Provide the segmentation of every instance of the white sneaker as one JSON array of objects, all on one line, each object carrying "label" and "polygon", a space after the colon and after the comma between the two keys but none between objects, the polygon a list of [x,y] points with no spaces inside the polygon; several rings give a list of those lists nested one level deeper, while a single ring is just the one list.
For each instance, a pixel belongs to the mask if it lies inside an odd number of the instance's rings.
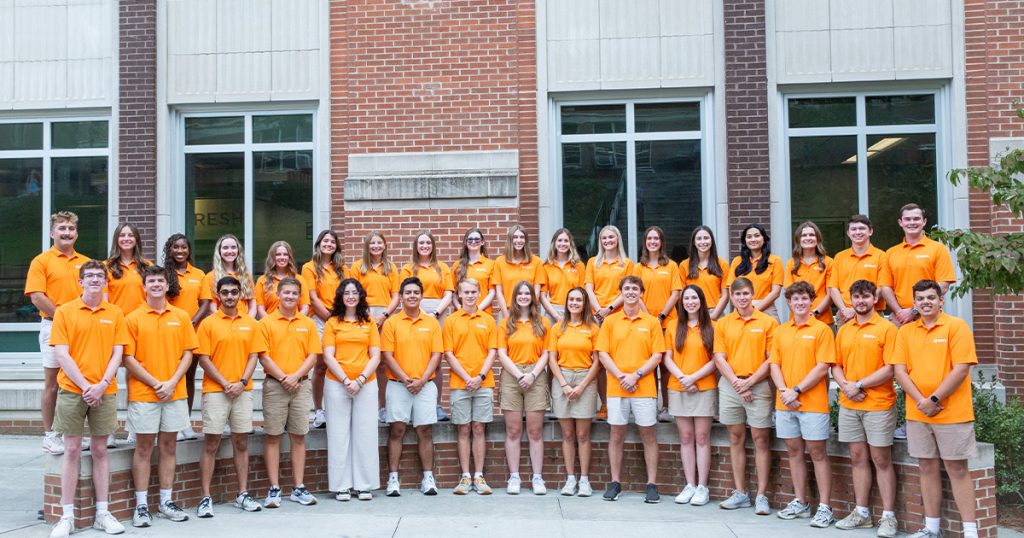
[{"label": "white sneaker", "polygon": [[184,430],[177,432],[176,439],[176,441],[180,442],[186,440],[186,436],[185,435]]},{"label": "white sneaker", "polygon": [[536,495],[545,495],[547,491],[546,485],[542,477],[538,476],[534,476],[531,481],[532,492]]},{"label": "white sneaker", "polygon": [[50,538],[66,538],[75,530],[74,527],[73,518],[67,517],[62,517],[53,528],[50,534]]},{"label": "white sneaker", "polygon": [[187,521],[189,518],[186,512],[179,507],[172,501],[166,501],[159,504],[158,510],[160,515],[165,518],[172,521],[179,522]]},{"label": "white sneaker", "polygon": [[116,443],[116,437],[114,434],[110,434],[107,439],[107,447],[110,448],[116,448],[117,444]]},{"label": "white sneaker", "polygon": [[391,497],[397,497],[401,495],[400,490],[401,483],[397,477],[389,477],[387,484],[386,491],[386,496]]},{"label": "white sneaker", "polygon": [[564,496],[571,496],[575,495],[576,491],[577,484],[577,480],[575,476],[569,476],[567,479],[565,484],[559,493]]},{"label": "white sneaker", "polygon": [[81,450],[84,451],[89,451],[91,448],[91,437],[82,437],[81,442]]},{"label": "white sneaker", "polygon": [[506,490],[507,494],[512,495],[517,495],[520,493],[521,485],[521,479],[517,477],[510,477],[507,482]]},{"label": "white sneaker", "polygon": [[696,493],[696,487],[688,483],[684,488],[675,498],[675,503],[680,504],[689,504],[692,499]]},{"label": "white sneaker", "polygon": [[126,439],[126,444],[130,445],[134,445],[136,442],[136,435],[134,432],[130,431],[127,436]]},{"label": "white sneaker", "polygon": [[670,423],[674,421],[674,417],[670,414],[667,408],[663,408],[657,415],[657,421],[664,423]]},{"label": "white sneaker", "polygon": [[431,496],[437,495],[438,491],[436,485],[433,475],[425,476],[421,482],[420,490],[424,495]]},{"label": "white sneaker", "polygon": [[211,497],[205,496],[201,498],[201,499],[197,507],[197,517],[202,518],[210,518],[215,517],[212,508],[212,501]]},{"label": "white sneaker", "polygon": [[578,491],[577,495],[580,497],[588,497],[592,496],[593,492],[593,488],[588,479],[580,479],[578,486]]},{"label": "white sneaker", "polygon": [[693,506],[701,506],[706,505],[709,501],[710,493],[709,495],[709,490],[706,486],[698,485],[694,494],[689,503]]},{"label": "white sneaker", "polygon": [[[198,439],[198,434],[192,428],[191,424],[190,424],[178,434],[181,436],[183,436],[184,440],[189,440]],[[180,436],[178,440],[182,440]]]},{"label": "white sneaker", "polygon": [[326,428],[326,418],[325,413],[323,409],[315,410],[313,419],[311,425],[312,428],[317,429]]},{"label": "white sneaker", "polygon": [[125,527],[108,511],[97,514],[93,526],[94,529],[103,531],[107,534],[113,535],[125,533]]},{"label": "white sneaker", "polygon": [[64,452],[64,444],[63,437],[59,434],[55,433],[51,433],[44,436],[42,447],[43,452],[53,455],[62,455]]}]

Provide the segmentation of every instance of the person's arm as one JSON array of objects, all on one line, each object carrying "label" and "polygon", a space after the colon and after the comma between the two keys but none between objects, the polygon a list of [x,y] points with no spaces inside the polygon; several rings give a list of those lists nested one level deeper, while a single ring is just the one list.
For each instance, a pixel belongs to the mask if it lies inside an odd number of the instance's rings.
[{"label": "person's arm", "polygon": [[687,375],[680,379],[680,382],[683,387],[688,389],[695,386],[696,382],[714,373],[716,369],[716,367],[712,360],[707,362],[707,363],[692,374]]},{"label": "person's arm", "polygon": [[549,351],[547,357],[549,367],[552,377],[563,390],[569,385],[566,380],[557,361],[558,354],[557,351]]},{"label": "person's arm", "polygon": [[887,306],[893,313],[897,313],[903,309],[897,301],[893,288],[887,286],[883,286],[880,288],[882,297],[884,300]]},{"label": "person's arm", "polygon": [[[168,399],[173,395],[174,389],[185,375],[192,363],[193,351],[188,349],[184,350],[179,360],[179,363],[171,379],[164,383],[167,393],[166,397],[161,396],[162,401]],[[158,396],[160,396],[161,390],[157,389]]]},{"label": "person's arm", "polygon": [[260,319],[265,318],[268,314],[267,310],[263,304],[257,304],[256,310],[258,315],[256,319]]},{"label": "person's arm", "polygon": [[818,362],[797,385],[803,390],[808,390],[816,385],[828,374],[830,363]]},{"label": "person's arm", "polygon": [[398,308],[400,300],[398,292],[393,292],[391,300],[384,312],[376,321],[379,329],[383,326],[384,321],[393,314],[396,309]]},{"label": "person's arm", "polygon": [[55,313],[56,307],[55,303],[43,292],[32,292],[30,295],[30,300],[32,304],[48,318],[52,319]]},{"label": "person's arm", "polygon": [[832,303],[830,295],[826,293],[819,303],[812,309],[817,311],[819,315],[820,315],[826,312],[830,312]]},{"label": "person's arm", "polygon": [[323,346],[323,354],[324,362],[329,372],[331,372],[339,381],[343,383],[348,380],[348,378],[335,357],[336,345]]},{"label": "person's arm", "polygon": [[222,374],[212,361],[209,355],[202,354],[198,356],[198,361],[203,370],[205,376],[207,376],[219,385],[226,391],[228,388],[233,383],[225,377]]},{"label": "person's arm", "polygon": [[[255,299],[248,299],[247,302],[248,312],[250,316],[255,318],[257,313],[257,307]],[[217,310],[215,306],[214,311]]]},{"label": "person's arm", "polygon": [[310,305],[300,304],[298,307],[298,311],[303,315],[307,315],[308,317],[310,310]]},{"label": "person's arm", "polygon": [[453,351],[446,351],[443,355],[444,360],[449,364],[450,374],[458,377],[464,381],[467,385],[467,389],[471,381],[472,376],[461,364],[455,355]]},{"label": "person's arm", "polygon": [[935,390],[932,395],[942,401],[949,397],[962,383],[968,376],[971,368],[971,364],[963,363],[954,363],[950,371]]},{"label": "person's arm", "polygon": [[596,313],[602,310],[602,306],[599,301],[594,291],[594,285],[588,282],[584,284],[585,289],[587,293],[590,303],[595,313]]},{"label": "person's arm", "polygon": [[711,320],[717,321],[721,317],[725,310],[728,304],[728,289],[724,288],[721,291],[721,296],[717,304],[714,309],[711,313]]},{"label": "person's arm", "polygon": [[775,363],[769,363],[770,375],[776,387],[783,404],[794,410],[800,407],[799,394],[792,388],[787,386],[780,365]]},{"label": "person's arm", "polygon": [[330,316],[330,312],[319,297],[315,290],[311,290],[310,295],[310,308],[315,315],[321,319],[328,319]]},{"label": "person's arm", "polygon": [[864,398],[860,400],[855,399],[860,396],[861,390],[857,388],[854,382],[850,382],[845,376],[842,366],[838,362],[831,367],[832,376],[835,380],[841,392],[848,398],[855,401],[860,401]]},{"label": "person's arm", "polygon": [[494,348],[490,348],[479,373],[477,376],[490,373],[497,355],[497,350]]},{"label": "person's arm", "polygon": [[83,375],[75,362],[71,357],[69,351],[69,345],[60,344],[52,347],[54,348],[54,354],[61,369],[72,382],[83,391],[83,397],[85,392],[90,386],[90,384]]},{"label": "person's arm", "polygon": [[835,304],[841,320],[848,321],[854,317],[855,313],[851,306],[845,304],[841,291],[838,288],[830,287],[827,290],[828,294],[831,299],[833,304]]},{"label": "person's arm", "polygon": [[495,293],[495,297],[499,310],[505,318],[509,316],[508,306],[506,302],[503,288],[502,284],[498,283],[494,286]]},{"label": "person's arm", "polygon": [[429,359],[423,374],[421,378],[416,379],[411,383],[410,392],[416,394],[426,383],[431,382],[431,378],[439,366],[441,358],[441,352],[432,352]]},{"label": "person's arm", "polygon": [[550,294],[548,291],[544,291],[540,297],[542,307],[555,322],[556,323],[561,322],[561,316],[554,307],[550,300]]},{"label": "person's arm", "polygon": [[435,317],[439,319],[443,316],[450,306],[452,302],[453,292],[450,290],[445,290],[444,294],[440,302],[439,302]]},{"label": "person's arm", "polygon": [[938,284],[941,290],[943,296],[945,295],[949,288],[951,284],[950,282],[938,282]]},{"label": "person's arm", "polygon": [[259,360],[267,376],[272,378],[279,382],[283,383],[286,375],[283,371],[269,355],[268,353],[264,352],[259,354]]},{"label": "person's arm", "polygon": [[123,363],[129,374],[136,379],[148,386],[155,389],[160,383],[160,381],[150,374],[138,361],[133,355],[124,355],[123,359]]},{"label": "person's arm", "polygon": [[685,374],[676,363],[674,359],[674,351],[671,345],[669,345],[663,356],[663,363],[669,374],[678,379],[682,378]]},{"label": "person's arm", "polygon": [[758,368],[749,378],[745,380],[748,386],[751,387],[756,384],[769,377],[768,361],[766,359]]},{"label": "person's arm", "polygon": [[667,318],[675,307],[681,295],[681,290],[672,290],[672,291],[665,305],[662,309],[658,314],[659,319]]},{"label": "person's arm", "polygon": [[730,384],[735,386],[736,381],[738,381],[738,378],[729,364],[725,352],[714,352],[712,361],[715,365],[721,376],[725,378]]},{"label": "person's arm", "polygon": [[207,299],[200,299],[198,302],[198,307],[197,311],[193,317],[191,321],[194,328],[199,326],[202,320],[206,318],[209,314],[209,309],[208,305],[211,301]]},{"label": "person's arm", "polygon": [[523,373],[513,361],[509,355],[506,347],[499,347],[497,351],[498,355],[498,359],[503,369],[513,375],[514,378],[518,379],[524,375]]},{"label": "person's arm", "polygon": [[764,299],[752,301],[754,307],[761,311],[763,311],[773,306],[780,295],[782,290],[782,286],[778,284],[773,284],[770,291]]},{"label": "person's arm", "polygon": [[495,298],[496,294],[494,288],[488,288],[488,293],[478,303],[478,309],[483,310],[490,308]]},{"label": "person's arm", "polygon": [[411,379],[399,365],[397,361],[394,357],[394,353],[390,351],[382,351],[382,360],[395,378],[404,384],[407,384]]}]

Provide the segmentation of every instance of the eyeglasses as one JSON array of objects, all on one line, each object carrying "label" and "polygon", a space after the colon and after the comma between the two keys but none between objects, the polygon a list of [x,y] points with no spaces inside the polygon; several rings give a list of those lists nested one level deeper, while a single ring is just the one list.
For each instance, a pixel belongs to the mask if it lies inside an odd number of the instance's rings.
[{"label": "eyeglasses", "polygon": [[82,276],[82,281],[95,280],[106,280],[106,273],[87,273]]},{"label": "eyeglasses", "polygon": [[226,290],[222,290],[218,291],[218,295],[225,296],[236,296],[240,295],[240,290],[238,289],[224,289]]},{"label": "eyeglasses", "polygon": [[480,238],[471,237],[466,239],[466,243],[469,244],[478,244],[483,242],[483,240],[484,239]]}]

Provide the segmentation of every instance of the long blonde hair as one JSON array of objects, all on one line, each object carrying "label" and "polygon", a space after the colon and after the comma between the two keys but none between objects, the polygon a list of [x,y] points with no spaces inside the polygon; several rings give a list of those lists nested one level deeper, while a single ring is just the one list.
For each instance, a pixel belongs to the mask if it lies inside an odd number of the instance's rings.
[{"label": "long blonde hair", "polygon": [[[480,228],[472,227],[465,232],[460,250],[458,265],[456,269],[456,284],[464,280],[468,271],[468,266],[470,262],[469,257],[469,250],[466,243],[471,234],[476,233],[480,235],[483,241],[484,235]],[[481,258],[487,258],[485,242],[481,242],[480,249],[480,254]]]},{"label": "long blonde hair", "polygon": [[342,254],[342,249],[338,234],[330,230],[322,230],[318,236],[314,244],[311,259],[317,279],[322,278],[322,273],[325,260],[323,254],[319,248],[324,238],[329,235],[335,240],[336,246],[335,252],[327,261],[331,266],[339,280],[343,280],[345,276],[344,258]]},{"label": "long blonde hair", "polygon": [[605,225],[600,231],[598,235],[599,243],[598,254],[594,257],[595,265],[600,266],[605,260],[605,251],[604,247],[600,245],[600,238],[606,231],[610,231],[614,233],[617,239],[617,256],[621,262],[625,262],[628,259],[623,245],[622,234],[616,226],[612,225]]},{"label": "long blonde hair", "polygon": [[440,265],[437,259],[437,252],[436,241],[432,233],[428,230],[422,230],[413,237],[412,244],[412,252],[410,266],[413,275],[418,274],[417,266],[419,263],[419,255],[417,246],[419,237],[425,236],[429,238],[431,243],[431,252],[429,258],[429,263],[435,270],[439,278],[443,278],[443,273]]},{"label": "long blonde hair", "polygon": [[372,256],[369,250],[369,245],[373,238],[379,238],[384,244],[384,249],[381,254],[381,273],[386,276],[396,269],[393,263],[388,259],[387,252],[387,242],[383,235],[379,232],[374,231],[368,233],[364,238],[361,259],[360,270],[360,274],[364,276],[373,267]]},{"label": "long blonde hair", "polygon": [[563,234],[567,235],[570,244],[568,253],[569,257],[568,261],[570,265],[574,266],[582,261],[579,255],[574,238],[570,230],[566,228],[558,228],[551,237],[550,245],[547,254],[547,262],[553,263],[557,263],[557,252],[555,246],[556,241],[559,236]]},{"label": "long blonde hair", "polygon": [[264,289],[265,293],[274,293],[274,276],[276,273],[276,266],[275,257],[276,251],[280,248],[285,248],[289,258],[287,269],[287,277],[296,277],[298,273],[298,269],[292,248],[288,242],[282,240],[274,242],[270,247],[265,261],[264,278]]},{"label": "long blonde hair", "polygon": [[513,235],[518,231],[522,232],[525,240],[522,252],[524,257],[521,262],[529,262],[533,256],[530,247],[530,236],[526,229],[521,225],[513,225],[509,230],[505,243],[503,252],[506,262],[512,262],[517,261],[515,257],[516,252],[513,246]]},{"label": "long blonde hair", "polygon": [[236,236],[232,234],[225,234],[218,239],[214,249],[212,266],[214,275],[213,282],[215,283],[225,276],[229,276],[220,253],[221,244],[228,238],[234,241],[238,248],[238,254],[234,263],[235,268],[236,278],[241,282],[241,298],[248,300],[253,298],[253,291],[252,276],[246,265],[244,251],[242,244]]},{"label": "long blonde hair", "polygon": [[543,318],[540,312],[537,298],[532,284],[524,280],[519,282],[513,287],[512,300],[512,304],[507,322],[507,328],[509,336],[515,333],[518,327],[518,322],[523,313],[523,309],[515,299],[522,287],[526,287],[529,291],[531,295],[531,302],[527,309],[527,316],[530,321],[534,335],[538,338],[543,338],[546,333],[546,329]]}]

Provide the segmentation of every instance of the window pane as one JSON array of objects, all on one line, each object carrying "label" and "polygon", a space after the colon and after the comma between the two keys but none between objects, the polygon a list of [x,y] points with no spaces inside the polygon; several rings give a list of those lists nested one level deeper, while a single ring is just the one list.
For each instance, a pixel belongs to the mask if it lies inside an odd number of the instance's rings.
[{"label": "window pane", "polygon": [[0,226],[4,231],[20,230],[19,233],[0,233],[0,322],[31,322],[38,321],[37,311],[23,294],[25,279],[31,259],[40,252],[41,240],[41,226],[48,226],[48,220],[40,225],[42,214],[42,159],[0,159]]},{"label": "window pane", "polygon": [[52,211],[67,210],[75,212],[79,218],[78,229],[79,237],[76,243],[76,250],[94,258],[105,258],[108,253],[109,244],[108,227],[108,157],[75,157],[73,158],[56,158],[52,160]]},{"label": "window pane", "polygon": [[935,110],[934,95],[912,95],[908,96],[866,96],[866,119],[868,125],[933,124],[935,120]]},{"label": "window pane", "polygon": [[856,102],[855,97],[838,97],[834,98],[814,98],[788,99],[789,128],[819,127],[852,126],[856,124]]},{"label": "window pane", "polygon": [[881,249],[889,248],[902,240],[902,231],[896,224],[899,208],[908,203],[915,203],[924,208],[928,217],[928,229],[937,223],[937,186],[935,134],[892,134],[868,136],[868,181],[870,214],[875,224],[872,242]]},{"label": "window pane", "polygon": [[563,197],[563,225],[573,233],[581,256],[586,259],[595,255],[599,246],[598,237],[599,229],[608,224],[615,224],[623,233],[626,242],[627,229],[626,143],[622,142],[605,143],[562,144]]},{"label": "window pane", "polygon": [[185,118],[185,145],[203,145],[244,143],[244,117],[201,117]]},{"label": "window pane", "polygon": [[38,150],[42,149],[43,141],[42,123],[22,123],[18,124],[0,124],[0,151],[7,150]]},{"label": "window pane", "polygon": [[[313,168],[312,151],[259,152],[253,153],[254,203],[254,241],[253,260],[264,260],[271,244],[279,240],[287,241],[291,245],[300,264],[309,258],[313,240],[312,215],[312,200],[313,196],[312,177]],[[263,271],[262,261],[257,261],[253,270],[259,274]]]},{"label": "window pane", "polygon": [[565,106],[561,108],[561,126],[563,135],[588,134],[624,133],[626,129],[625,114],[625,105]]},{"label": "window pane", "polygon": [[295,115],[253,116],[253,143],[307,142],[311,142],[313,138],[313,123],[311,114]]},{"label": "window pane", "polygon": [[223,234],[231,233],[239,237],[245,247],[244,226],[244,153],[222,153],[218,154],[187,154],[185,161],[185,180],[186,235],[192,238],[196,265],[206,270],[211,267],[213,250],[217,240]]},{"label": "window pane", "polygon": [[[39,352],[38,331],[17,332],[0,332],[0,348],[7,352]],[[33,315],[31,319],[19,319],[18,322],[35,322],[39,320],[38,315]]]},{"label": "window pane", "polygon": [[[790,137],[790,181],[792,229],[806,220],[814,221],[822,231],[824,243],[831,255],[849,246],[845,234],[845,223],[849,216],[858,213],[858,192],[856,159],[857,145],[856,136],[836,136],[832,137]],[[775,252],[783,258],[788,258],[787,253]]]},{"label": "window pane", "polygon": [[[666,233],[666,251],[672,259],[678,262],[687,257],[689,236],[694,228],[702,223],[701,144],[699,140],[676,141],[636,142],[637,223],[638,237],[642,239],[645,228],[654,225],[660,226]],[[637,250],[639,257],[640,245]]]},{"label": "window pane", "polygon": [[56,122],[52,124],[51,143],[52,148],[59,149],[104,148],[108,147],[109,130],[107,121],[90,121],[86,122]]},{"label": "window pane", "polygon": [[650,103],[634,105],[635,132],[687,131],[700,131],[700,107],[699,103]]}]

